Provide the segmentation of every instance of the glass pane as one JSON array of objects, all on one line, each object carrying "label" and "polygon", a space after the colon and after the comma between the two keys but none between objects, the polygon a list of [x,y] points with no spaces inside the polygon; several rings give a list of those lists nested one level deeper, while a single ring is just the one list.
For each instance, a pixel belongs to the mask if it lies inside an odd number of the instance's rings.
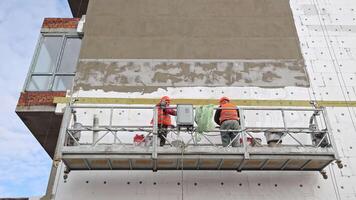
[{"label": "glass pane", "polygon": [[74,76],[56,76],[54,82],[54,84],[52,90],[55,91],[65,91],[69,89],[71,89],[73,82],[73,80]]},{"label": "glass pane", "polygon": [[61,61],[60,67],[58,71],[58,72],[63,73],[73,73],[76,71],[76,67],[79,55],[80,50],[81,40],[80,38],[69,38],[66,40],[66,44],[65,47]]},{"label": "glass pane", "polygon": [[27,91],[47,91],[50,83],[51,77],[52,76],[32,76],[30,81],[29,82],[27,87]]},{"label": "glass pane", "polygon": [[51,73],[55,67],[57,58],[60,50],[61,49],[61,45],[62,37],[44,37],[40,49],[36,62],[34,69],[34,72],[39,73]]}]

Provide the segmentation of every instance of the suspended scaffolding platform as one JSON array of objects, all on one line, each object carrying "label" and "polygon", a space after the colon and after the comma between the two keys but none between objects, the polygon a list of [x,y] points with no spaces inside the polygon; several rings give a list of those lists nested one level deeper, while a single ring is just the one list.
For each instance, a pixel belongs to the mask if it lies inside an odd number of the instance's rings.
[{"label": "suspended scaffolding platform", "polygon": [[[241,127],[237,130],[225,130],[237,134],[226,148],[221,145],[220,130],[217,128],[198,134],[195,127],[186,128],[176,127],[168,129],[167,144],[160,147],[157,135],[158,125],[141,126],[123,125],[114,121],[118,110],[145,110],[148,117],[153,116],[154,107],[96,106],[77,106],[68,106],[65,113],[59,140],[60,148],[57,149],[59,157],[65,164],[68,170],[180,170],[252,170],[321,171],[330,163],[339,159],[325,108],[261,108],[239,107]],[[262,123],[255,115],[268,115],[273,120]],[[142,133],[144,139],[138,142],[133,140],[133,136],[138,133]],[[239,141],[239,146],[232,145],[235,140]],[[86,113],[85,120],[81,120],[82,113]],[[294,115],[293,123],[288,122]],[[102,114],[106,109],[109,114]],[[271,144],[271,135],[274,140]],[[295,126],[304,123],[305,125]]]},{"label": "suspended scaffolding platform", "polygon": [[245,158],[245,152],[244,148],[240,147],[216,150],[215,148],[207,147],[188,147],[184,149],[184,154],[180,149],[159,147],[157,149],[157,158],[152,157],[153,148],[135,147],[119,147],[99,146],[94,148],[76,147],[66,147],[62,150],[63,154],[62,158],[67,167],[72,170],[168,170],[239,170],[291,170],[320,171],[331,162],[335,160],[334,152],[329,148],[324,148],[316,149],[312,147],[248,147],[249,158]]}]

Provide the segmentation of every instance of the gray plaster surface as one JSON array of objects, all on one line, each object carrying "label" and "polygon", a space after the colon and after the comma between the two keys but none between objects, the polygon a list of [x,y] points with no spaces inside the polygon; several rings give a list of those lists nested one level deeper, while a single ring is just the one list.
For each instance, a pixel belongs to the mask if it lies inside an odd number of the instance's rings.
[{"label": "gray plaster surface", "polygon": [[90,59],[298,59],[302,58],[299,46],[299,42],[290,6],[288,0],[163,0],[90,0],[88,8],[85,27],[85,36],[83,40],[83,47],[81,53],[81,58]]}]

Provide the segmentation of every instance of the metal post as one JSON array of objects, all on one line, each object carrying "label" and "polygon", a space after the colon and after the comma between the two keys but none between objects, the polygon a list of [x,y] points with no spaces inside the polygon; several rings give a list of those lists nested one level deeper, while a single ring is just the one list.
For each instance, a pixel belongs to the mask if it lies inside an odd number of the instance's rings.
[{"label": "metal post", "polygon": [[340,159],[338,150],[337,149],[336,143],[333,135],[331,124],[328,117],[327,109],[324,106],[322,109],[323,116],[325,123],[327,131],[327,133],[329,137],[332,147],[334,151],[335,159],[338,160]]},{"label": "metal post", "polygon": [[99,135],[99,131],[95,129],[98,129],[99,127],[99,119],[96,114],[94,114],[93,121],[93,140],[92,145],[94,146],[96,143],[98,139]]},{"label": "metal post", "polygon": [[287,126],[285,118],[285,114],[284,110],[281,110],[283,124],[284,130],[287,131]]},{"label": "metal post", "polygon": [[[110,109],[110,117],[109,124],[109,128],[112,129],[113,117],[113,112],[114,110],[112,106]],[[117,134],[117,132],[112,133],[114,134],[114,144],[116,144]]]},{"label": "metal post", "polygon": [[245,159],[249,159],[249,154],[247,150],[247,141],[245,127],[245,123],[244,119],[245,121],[244,114],[244,109],[241,109],[240,107],[239,112],[240,116],[240,120],[241,126],[240,124],[241,129],[242,139],[242,143],[244,151],[244,157]]},{"label": "metal post", "polygon": [[112,121],[113,115],[113,109],[111,106],[110,111],[110,116],[109,125],[110,129],[112,127],[112,123],[113,119]]},{"label": "metal post", "polygon": [[309,128],[312,132],[313,131],[310,135],[312,141],[312,145],[316,146],[315,145],[315,141],[314,143],[315,134],[317,133],[313,133],[318,130],[317,128],[317,124],[315,114],[316,116],[316,111],[314,111],[314,112],[310,118],[309,123]]},{"label": "metal post", "polygon": [[46,192],[46,195],[41,198],[41,200],[51,200],[55,198],[55,190],[54,185],[57,179],[57,183],[60,176],[57,176],[58,166],[60,165],[62,154],[62,148],[64,144],[66,138],[67,128],[71,120],[71,109],[69,104],[68,104],[65,109],[63,116],[61,125],[57,141],[56,149],[55,151],[51,169],[50,175]]},{"label": "metal post", "polygon": [[154,112],[153,119],[153,144],[152,148],[153,148],[152,155],[153,167],[152,169],[155,173],[157,170],[157,160],[158,154],[157,156],[158,140],[158,108],[156,107],[154,107],[153,114]]},{"label": "metal post", "polygon": [[320,129],[317,118],[317,116],[319,116],[318,112],[319,113],[319,111],[316,111],[317,113],[314,115],[313,116],[315,123],[316,130],[319,131]]},{"label": "metal post", "polygon": [[153,159],[157,159],[157,154],[158,138],[158,118],[157,114],[158,112],[157,107],[154,107],[153,122],[153,148],[152,157]]},{"label": "metal post", "polygon": [[[283,128],[285,132],[286,133],[283,133],[279,139],[276,144],[279,145],[282,140],[282,138],[286,135],[287,135],[288,132],[287,127],[286,121],[285,118],[285,114],[284,110],[281,109],[282,118],[283,124]],[[290,133],[289,135],[291,136]]]},{"label": "metal post", "polygon": [[[315,125],[315,130],[318,131],[320,130],[318,123],[317,116],[319,116],[319,111],[315,111],[315,113],[313,113],[313,118]],[[320,145],[323,141],[324,137],[320,140]],[[316,147],[320,146],[317,144],[316,144],[315,143]],[[313,144],[313,141],[312,142]]]}]

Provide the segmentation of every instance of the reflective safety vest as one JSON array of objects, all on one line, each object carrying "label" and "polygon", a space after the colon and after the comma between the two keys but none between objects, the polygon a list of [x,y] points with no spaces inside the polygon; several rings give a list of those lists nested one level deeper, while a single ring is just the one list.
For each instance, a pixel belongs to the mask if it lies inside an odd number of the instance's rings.
[{"label": "reflective safety vest", "polygon": [[[238,115],[237,110],[233,109],[235,110],[229,109],[221,109],[220,119],[219,117],[220,125],[223,121],[228,120],[239,120],[239,119]],[[226,103],[222,105],[221,104],[221,108],[236,108],[236,105],[235,105],[231,103]]]},{"label": "reflective safety vest", "polygon": [[165,125],[169,126],[172,125],[171,120],[171,116],[161,108],[158,107],[157,112],[158,124],[161,125]]}]

